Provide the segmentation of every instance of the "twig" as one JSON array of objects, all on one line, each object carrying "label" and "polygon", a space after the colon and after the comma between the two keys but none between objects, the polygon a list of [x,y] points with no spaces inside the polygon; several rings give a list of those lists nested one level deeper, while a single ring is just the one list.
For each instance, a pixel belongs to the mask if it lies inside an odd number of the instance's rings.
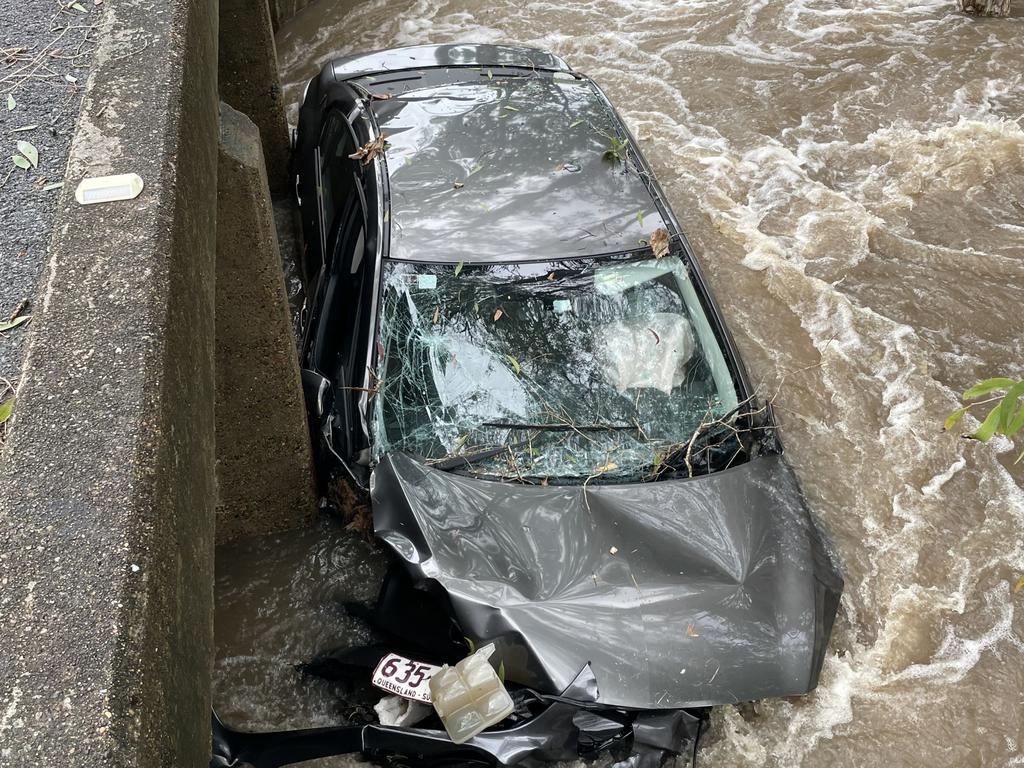
[{"label": "twig", "polygon": [[517,462],[515,458],[514,453],[510,446],[506,446],[507,448],[507,453],[510,460],[512,466],[520,482],[521,483],[525,483]]},{"label": "twig", "polygon": [[0,84],[6,84],[12,82],[19,75],[26,70],[36,66],[31,72],[11,87],[12,90],[17,89],[24,80],[28,79],[41,66],[43,58],[55,43],[61,40],[68,30],[68,28],[64,28],[59,34],[43,46],[38,53],[33,56],[29,63],[6,75],[0,79]]},{"label": "twig", "polygon": [[26,298],[23,298],[15,308],[8,318],[8,322],[13,322],[27,307],[30,301]]},{"label": "twig", "polygon": [[118,61],[135,55],[142,52],[149,46],[151,41],[147,40],[142,46],[137,49],[133,50],[121,55],[117,56],[111,58],[112,61]]}]

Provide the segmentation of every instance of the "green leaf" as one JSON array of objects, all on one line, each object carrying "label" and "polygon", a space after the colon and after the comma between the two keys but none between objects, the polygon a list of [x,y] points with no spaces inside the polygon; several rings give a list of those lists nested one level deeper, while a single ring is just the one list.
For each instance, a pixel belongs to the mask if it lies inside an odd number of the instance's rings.
[{"label": "green leaf", "polygon": [[999,424],[1000,411],[998,407],[994,407],[989,413],[978,429],[969,436],[982,442],[987,442],[995,433]]},{"label": "green leaf", "polygon": [[1000,403],[999,407],[1001,414],[998,430],[1005,434],[1006,431],[1017,410],[1017,402],[1024,393],[1024,380],[1015,383],[1008,391]]},{"label": "green leaf", "polygon": [[584,122],[582,119],[578,119],[569,124],[569,128],[571,129],[576,127]]},{"label": "green leaf", "polygon": [[1003,431],[1006,437],[1011,438],[1024,427],[1024,405],[1022,405],[1017,412],[1008,425]]},{"label": "green leaf", "polygon": [[31,143],[20,139],[17,143],[17,148],[28,160],[35,169],[38,165],[38,149]]},{"label": "green leaf", "polygon": [[985,380],[979,383],[967,390],[963,395],[964,400],[974,399],[997,389],[1008,389],[1016,384],[1014,380],[1002,377]]},{"label": "green leaf", "polygon": [[50,191],[64,187],[64,182],[62,181],[60,182],[52,182],[47,184],[42,187],[43,192]]},{"label": "green leaf", "polygon": [[492,80],[493,78],[493,73],[491,69],[487,69],[487,76],[488,80]]},{"label": "green leaf", "polygon": [[469,653],[472,654],[476,652],[476,645],[474,641],[468,636],[464,636],[464,640],[469,649]]},{"label": "green leaf", "polygon": [[521,111],[518,108],[510,105],[504,105],[504,109],[511,111],[517,112]]},{"label": "green leaf", "polygon": [[454,277],[458,277],[462,270],[464,266],[464,260],[461,260],[456,267],[454,271]]},{"label": "green leaf", "polygon": [[12,414],[13,408],[16,398],[13,396],[0,405],[0,425],[8,421]]},{"label": "green leaf", "polygon": [[960,408],[949,415],[943,425],[943,430],[948,430],[957,424],[967,412],[967,408]]},{"label": "green leaf", "polygon": [[31,163],[27,159],[20,155],[16,155],[12,156],[13,163],[18,167],[27,170],[31,168]]},{"label": "green leaf", "polygon": [[457,452],[464,446],[468,439],[469,435],[467,434],[462,434],[457,440],[453,452]]},{"label": "green leaf", "polygon": [[644,216],[644,212],[642,210],[637,212],[636,219],[638,223],[641,228],[643,227]]},{"label": "green leaf", "polygon": [[15,128],[11,130],[12,133],[25,132],[37,129],[39,127],[38,124],[33,124],[31,125],[26,125]]},{"label": "green leaf", "polygon": [[4,332],[13,329],[27,321],[31,318],[31,315],[23,315],[8,321],[0,322],[0,332]]},{"label": "green leaf", "polygon": [[7,111],[13,111],[16,107],[16,102],[12,94],[8,94],[7,99]]},{"label": "green leaf", "polygon": [[511,364],[516,375],[519,376],[521,372],[521,367],[519,361],[511,355],[507,354],[505,356]]},{"label": "green leaf", "polygon": [[[499,667],[497,671],[497,675],[503,684],[505,680],[505,668],[503,660],[499,663]],[[1024,578],[1022,578],[1022,582],[1024,582]]]},{"label": "green leaf", "polygon": [[77,2],[73,2],[69,7],[78,11],[82,13],[87,13],[86,8],[81,4]]}]

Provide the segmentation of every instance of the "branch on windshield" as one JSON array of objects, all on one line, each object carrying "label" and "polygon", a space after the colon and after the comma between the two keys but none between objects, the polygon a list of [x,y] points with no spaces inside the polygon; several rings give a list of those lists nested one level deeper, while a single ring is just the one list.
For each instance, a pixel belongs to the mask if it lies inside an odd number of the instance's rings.
[{"label": "branch on windshield", "polygon": [[[656,456],[652,479],[657,480],[667,473],[685,471],[687,478],[699,473],[698,468],[703,467],[705,472],[710,471],[713,464],[717,470],[729,468],[748,448],[749,436],[756,432],[773,429],[774,425],[770,421],[760,424],[757,417],[767,414],[771,405],[771,400],[764,400],[759,407],[753,407],[756,403],[756,395],[751,395],[722,417],[715,417],[710,406],[688,441],[672,446],[660,456]],[[726,457],[723,462],[717,453]]]}]

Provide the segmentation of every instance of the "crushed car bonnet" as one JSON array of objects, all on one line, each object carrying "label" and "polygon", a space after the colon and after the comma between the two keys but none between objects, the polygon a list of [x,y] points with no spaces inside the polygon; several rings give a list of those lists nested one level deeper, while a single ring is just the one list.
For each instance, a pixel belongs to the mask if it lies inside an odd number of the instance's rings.
[{"label": "crushed car bonnet", "polygon": [[404,453],[386,456],[375,470],[372,495],[376,535],[392,549],[414,580],[445,591],[457,624],[474,643],[492,643],[510,681],[551,694],[564,690],[588,661],[600,686],[600,703],[614,707],[674,709],[801,694],[814,688],[842,585],[803,502],[792,472],[780,456],[765,456],[732,469],[700,477],[631,485],[539,486],[488,481],[433,468]]}]

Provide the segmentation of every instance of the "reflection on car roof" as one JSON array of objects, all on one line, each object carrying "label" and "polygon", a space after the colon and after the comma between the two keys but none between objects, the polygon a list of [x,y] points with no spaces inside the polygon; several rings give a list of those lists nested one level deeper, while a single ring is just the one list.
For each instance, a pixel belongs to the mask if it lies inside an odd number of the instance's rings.
[{"label": "reflection on car roof", "polygon": [[563,73],[510,77],[479,71],[477,81],[447,83],[410,90],[374,104],[378,124],[390,145],[386,155],[390,182],[391,258],[416,261],[473,262],[527,260],[584,256],[631,250],[653,230],[664,225],[648,189],[631,162],[616,162],[603,156],[615,141],[625,140],[620,123],[592,82]]}]

